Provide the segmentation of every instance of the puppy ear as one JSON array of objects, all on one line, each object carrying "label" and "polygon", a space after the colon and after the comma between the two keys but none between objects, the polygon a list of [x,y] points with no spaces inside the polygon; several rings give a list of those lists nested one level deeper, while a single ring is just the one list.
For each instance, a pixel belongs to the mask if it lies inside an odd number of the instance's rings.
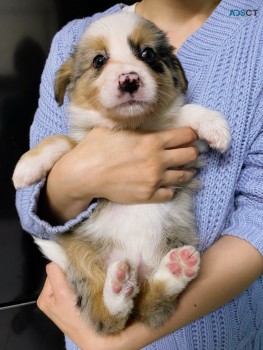
[{"label": "puppy ear", "polygon": [[174,47],[170,46],[168,54],[166,54],[164,59],[163,60],[163,61],[170,70],[173,78],[174,86],[177,88],[184,94],[186,93],[188,86],[188,82],[185,75],[184,71],[180,62],[174,53]]},{"label": "puppy ear", "polygon": [[72,73],[73,69],[73,59],[69,58],[59,69],[56,74],[55,81],[54,92],[55,90],[55,98],[57,103],[58,103],[60,107],[63,103],[66,90],[71,80]]},{"label": "puppy ear", "polygon": [[174,64],[176,76],[177,84],[182,93],[186,93],[188,87],[188,83],[187,79],[185,75],[185,73],[180,62],[177,58],[178,57],[174,56]]}]

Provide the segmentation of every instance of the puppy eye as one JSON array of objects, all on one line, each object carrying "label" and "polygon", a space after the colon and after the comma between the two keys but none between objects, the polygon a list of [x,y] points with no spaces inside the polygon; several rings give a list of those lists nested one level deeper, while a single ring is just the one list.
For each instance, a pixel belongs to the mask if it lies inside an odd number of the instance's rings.
[{"label": "puppy eye", "polygon": [[106,56],[99,54],[101,55],[98,55],[94,58],[93,63],[94,68],[98,69],[102,68],[105,63],[106,63],[107,59],[107,57],[104,57]]},{"label": "puppy eye", "polygon": [[155,53],[152,48],[145,48],[141,53],[141,58],[146,61],[150,63],[154,61],[155,59]]}]

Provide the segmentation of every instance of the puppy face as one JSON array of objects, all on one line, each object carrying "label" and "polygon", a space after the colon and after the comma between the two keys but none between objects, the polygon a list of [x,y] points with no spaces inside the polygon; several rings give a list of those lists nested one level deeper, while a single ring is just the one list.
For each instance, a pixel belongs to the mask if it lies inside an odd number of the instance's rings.
[{"label": "puppy face", "polygon": [[72,55],[69,59],[58,71],[55,84],[55,93],[58,103],[62,104],[66,90],[68,90],[72,104],[80,109],[96,111],[101,117],[112,121],[116,127],[137,128],[149,117],[160,114],[172,104],[178,96],[186,92],[187,84],[181,65],[173,53],[174,49],[169,43],[164,33],[157,28],[154,24],[134,14],[124,13],[117,13],[103,18],[93,23],[84,34]]}]

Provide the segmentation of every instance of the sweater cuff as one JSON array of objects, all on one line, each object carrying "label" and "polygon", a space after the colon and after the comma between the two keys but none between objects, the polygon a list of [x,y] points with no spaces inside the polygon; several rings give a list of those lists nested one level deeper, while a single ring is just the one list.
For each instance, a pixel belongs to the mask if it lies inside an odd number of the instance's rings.
[{"label": "sweater cuff", "polygon": [[23,228],[31,234],[40,238],[47,239],[51,239],[57,234],[64,233],[68,231],[76,225],[80,223],[84,220],[88,218],[97,206],[97,201],[93,201],[84,212],[80,213],[77,217],[68,221],[62,225],[54,226],[48,222],[42,219],[37,215],[37,211],[38,203],[41,191],[44,185],[45,185],[46,179],[42,179],[42,180],[28,188],[31,193],[28,211],[28,219],[27,223],[24,223]]}]

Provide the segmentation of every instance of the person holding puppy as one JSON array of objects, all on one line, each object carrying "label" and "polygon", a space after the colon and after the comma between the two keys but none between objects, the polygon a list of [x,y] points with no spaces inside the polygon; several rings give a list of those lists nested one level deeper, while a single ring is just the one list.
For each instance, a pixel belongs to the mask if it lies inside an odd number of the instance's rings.
[{"label": "person holding puppy", "polygon": [[[237,1],[231,0],[214,1],[202,0],[197,2],[176,0],[143,0],[131,7],[117,5],[108,10],[104,14],[120,11],[134,11],[153,22],[167,33],[189,81],[188,102],[200,104],[219,111],[227,118],[232,134],[232,145],[223,157],[210,149],[206,156],[206,165],[199,175],[203,185],[196,196],[195,209],[200,238],[201,268],[198,276],[179,297],[178,305],[171,319],[158,329],[150,329],[139,323],[133,323],[119,334],[107,337],[98,336],[83,322],[76,307],[76,298],[67,283],[64,273],[53,262],[47,266],[47,280],[38,301],[39,306],[66,335],[67,349],[98,350],[178,349],[223,350],[241,349],[261,350],[263,342],[263,257],[263,185],[263,123],[262,119],[263,107],[263,64],[261,55],[263,27],[263,5],[260,0],[252,0],[248,6],[258,10],[256,16],[239,17],[230,15],[237,6]],[[96,198],[105,198],[118,203],[154,203],[169,200],[173,195],[176,184],[189,181],[195,174],[194,170],[173,170],[173,178],[168,177],[163,160],[168,151],[173,150],[175,168],[193,161],[197,156],[193,143],[197,137],[193,130],[185,128],[153,133],[112,132],[101,127],[92,130],[80,144],[58,161],[46,179],[17,193],[17,205],[23,227],[32,234],[47,238],[66,231],[90,215],[96,204]],[[67,133],[67,115],[64,107],[58,108],[52,93],[55,72],[68,55],[89,23],[103,14],[98,14],[93,17],[69,23],[54,39],[42,79],[40,103],[31,130],[31,147],[50,133]],[[238,0],[238,7],[246,8],[248,3],[244,0]],[[149,169],[149,158],[152,164],[146,178],[144,169]],[[149,182],[149,177],[156,180]]]}]

